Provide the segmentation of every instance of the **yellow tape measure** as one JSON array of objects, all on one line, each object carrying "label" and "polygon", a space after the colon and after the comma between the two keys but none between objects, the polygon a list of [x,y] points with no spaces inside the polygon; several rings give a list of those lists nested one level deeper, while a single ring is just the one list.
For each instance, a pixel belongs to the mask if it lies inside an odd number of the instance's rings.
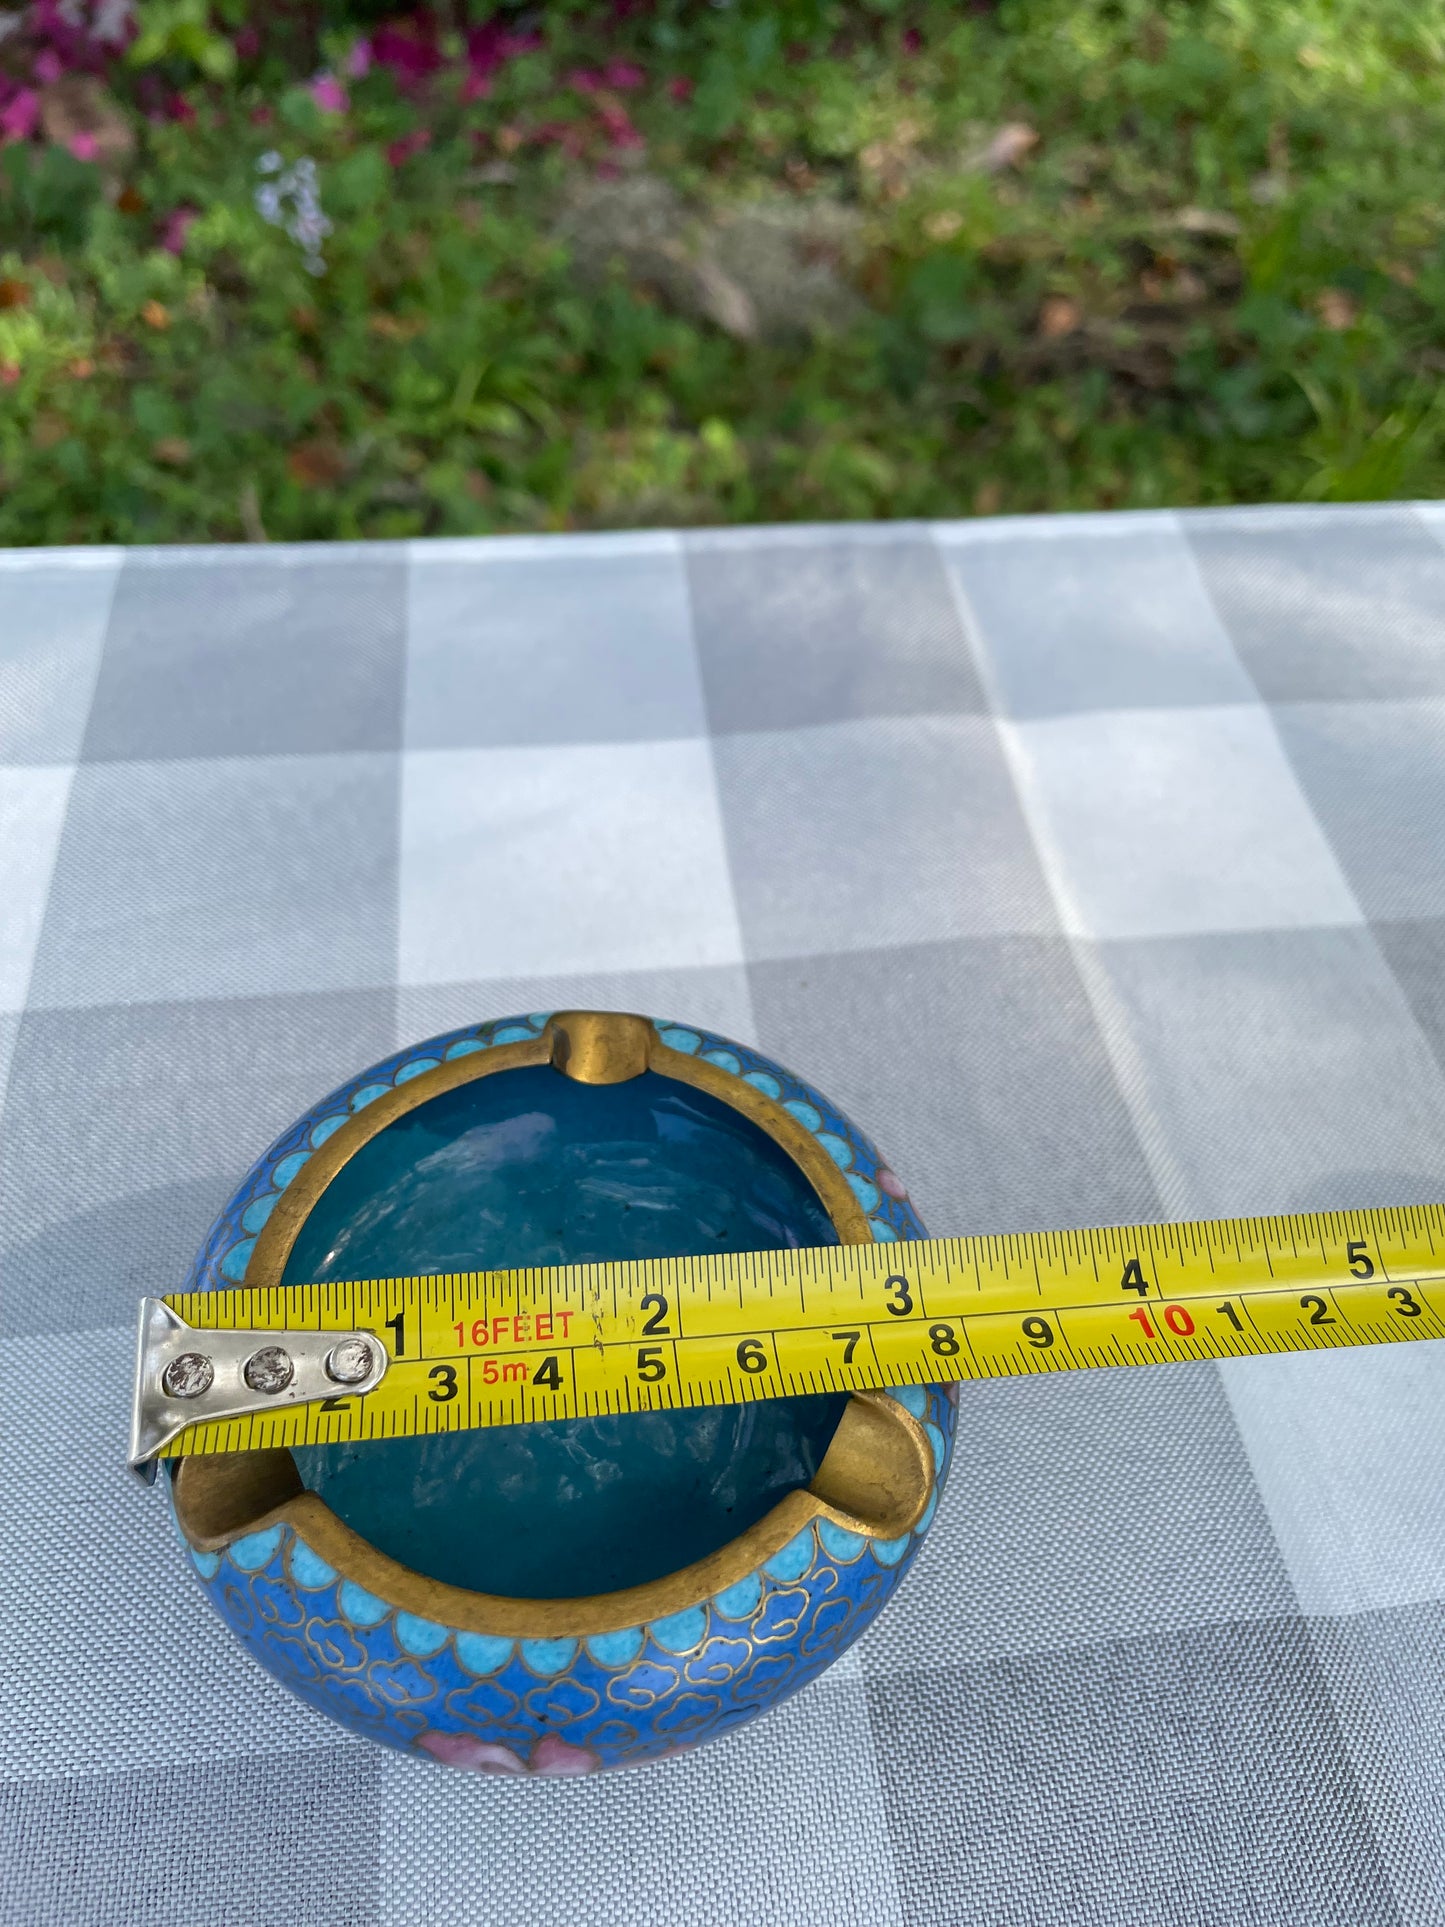
[{"label": "yellow tape measure", "polygon": [[1205,1359],[1445,1336],[1445,1206],[868,1245],[175,1295],[164,1301],[186,1324],[220,1332],[371,1332],[391,1358],[381,1382],[363,1395],[334,1395],[191,1425],[164,1448],[168,1456],[421,1435],[486,1426],[1047,1371]]}]

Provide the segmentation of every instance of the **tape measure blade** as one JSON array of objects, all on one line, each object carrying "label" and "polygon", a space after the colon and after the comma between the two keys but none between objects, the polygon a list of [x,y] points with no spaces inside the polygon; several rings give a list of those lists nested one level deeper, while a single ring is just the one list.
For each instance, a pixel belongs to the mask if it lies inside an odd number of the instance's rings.
[{"label": "tape measure blade", "polygon": [[368,1331],[387,1347],[392,1363],[374,1391],[190,1428],[167,1449],[174,1454],[436,1434],[465,1427],[722,1404],[762,1397],[1373,1344],[1445,1335],[1445,1207],[1432,1206],[1041,1232],[508,1271],[436,1274],[173,1296],[164,1301],[189,1324],[218,1331]]}]

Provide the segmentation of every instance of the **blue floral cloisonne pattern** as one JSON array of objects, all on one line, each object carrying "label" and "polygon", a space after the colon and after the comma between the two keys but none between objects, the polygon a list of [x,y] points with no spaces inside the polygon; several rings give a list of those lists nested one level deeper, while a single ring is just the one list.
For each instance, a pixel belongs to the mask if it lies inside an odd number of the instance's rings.
[{"label": "blue floral cloisonne pattern", "polygon": [[[933,1450],[938,1484],[923,1520],[903,1539],[884,1542],[814,1521],[760,1568],[716,1596],[664,1619],[580,1640],[518,1640],[480,1635],[418,1619],[334,1572],[289,1524],[235,1540],[223,1553],[190,1552],[191,1561],[218,1612],[263,1666],[304,1700],[361,1735],[447,1763],[495,1772],[570,1774],[658,1759],[734,1730],[809,1683],[862,1633],[897,1588],[930,1524],[953,1448],[956,1388],[898,1388],[891,1394],[924,1425]],[[256,1236],[313,1151],[367,1103],[447,1060],[539,1036],[549,1018],[537,1014],[468,1027],[408,1048],[356,1077],[305,1115],[259,1159],[209,1234],[185,1289],[226,1289],[242,1282]],[[659,1021],[655,1029],[670,1048],[702,1059],[764,1091],[813,1132],[845,1173],[879,1240],[892,1242],[927,1235],[902,1186],[858,1130],[820,1094],[756,1051],[698,1029]]]},{"label": "blue floral cloisonne pattern", "polygon": [[[449,1060],[536,1037],[545,1029],[550,1012],[469,1026],[413,1045],[363,1072],[316,1105],[274,1143],[254,1167],[212,1227],[184,1289],[223,1290],[242,1283],[255,1241],[281,1196],[320,1146],[354,1115],[392,1089]],[[750,1084],[780,1103],[815,1135],[844,1172],[879,1241],[889,1242],[927,1235],[902,1186],[866,1138],[819,1093],[756,1051],[708,1032],[666,1021],[654,1024],[664,1044],[684,1054],[695,1055]]]},{"label": "blue floral cloisonne pattern", "polygon": [[[341,1578],[288,1526],[278,1525],[235,1542],[222,1554],[190,1554],[206,1590],[227,1624],[268,1671],[315,1708],[380,1743],[456,1765],[503,1773],[575,1774],[662,1758],[731,1732],[805,1686],[854,1642],[899,1585],[932,1518],[933,1507],[904,1539],[881,1543],[816,1520],[763,1566],[710,1600],[661,1620],[581,1640],[518,1640],[468,1633],[417,1619]],[[895,1395],[926,1424],[942,1477],[951,1448],[954,1402],[940,1389],[901,1388]]]}]

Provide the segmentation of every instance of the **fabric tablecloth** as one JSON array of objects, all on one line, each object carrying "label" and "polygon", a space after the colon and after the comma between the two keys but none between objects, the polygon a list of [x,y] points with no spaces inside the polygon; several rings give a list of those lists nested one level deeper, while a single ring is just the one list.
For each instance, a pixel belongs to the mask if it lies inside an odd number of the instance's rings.
[{"label": "fabric tablecloth", "polygon": [[280,1127],[348,1074],[407,1040],[490,1014],[600,1004],[704,1024],[761,1046],[835,1097],[882,1146],[937,1234],[1424,1201],[1445,1195],[1445,508],[1388,506],[259,549],[14,552],[0,557],[0,1908],[4,1922],[563,1924],[1325,1924],[1445,1923],[1445,1347],[1434,1344],[1016,1380],[963,1388],[958,1464],[930,1541],[895,1606],[820,1684],[717,1748],[637,1774],[525,1784],[446,1772],[356,1741],[288,1697],[233,1644],[184,1565],[160,1494],[122,1469],[135,1298],[174,1287],[231,1185]]}]

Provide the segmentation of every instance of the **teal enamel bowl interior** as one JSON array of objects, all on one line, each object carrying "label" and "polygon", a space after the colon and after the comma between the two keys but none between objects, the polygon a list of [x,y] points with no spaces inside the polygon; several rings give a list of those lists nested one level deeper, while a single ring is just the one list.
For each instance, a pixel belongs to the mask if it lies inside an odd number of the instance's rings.
[{"label": "teal enamel bowl interior", "polygon": [[[284,1282],[379,1278],[410,1273],[696,1255],[838,1243],[829,1215],[802,1171],[759,1125],[709,1093],[650,1071],[616,1084],[582,1084],[547,1064],[496,1072],[436,1096],[388,1124],[350,1158],[314,1204],[289,1253]],[[641,1585],[721,1549],[815,1475],[848,1400],[821,1395],[691,1411],[582,1419],[370,1444],[297,1449],[301,1478],[344,1522],[379,1550],[428,1577],[476,1591],[519,1598],[573,1598]]]}]

